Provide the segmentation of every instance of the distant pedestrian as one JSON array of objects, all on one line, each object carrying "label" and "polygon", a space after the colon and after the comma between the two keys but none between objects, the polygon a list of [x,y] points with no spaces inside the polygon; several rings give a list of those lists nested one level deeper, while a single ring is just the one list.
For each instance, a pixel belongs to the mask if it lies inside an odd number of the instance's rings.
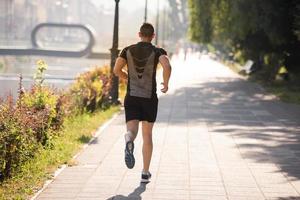
[{"label": "distant pedestrian", "polygon": [[[151,42],[155,36],[154,29],[152,25],[148,23],[144,23],[140,28],[139,36],[141,41],[136,44],[131,45],[123,49],[120,55],[117,59],[114,69],[114,73],[121,78],[128,79],[127,91],[124,103],[126,120],[127,132],[125,135],[125,163],[129,169],[133,168],[135,164],[135,159],[133,154],[134,146],[134,141],[137,135],[140,121],[142,121],[143,151],[143,168],[141,178],[141,183],[148,183],[151,177],[151,173],[149,171],[153,148],[152,137],[152,131],[154,123],[156,120],[158,105],[156,75],[156,71],[158,63],[162,64],[163,72],[163,82],[161,91],[165,94],[168,90],[169,79],[171,74],[171,66],[166,51],[151,44]],[[127,71],[123,69],[127,64]]]}]

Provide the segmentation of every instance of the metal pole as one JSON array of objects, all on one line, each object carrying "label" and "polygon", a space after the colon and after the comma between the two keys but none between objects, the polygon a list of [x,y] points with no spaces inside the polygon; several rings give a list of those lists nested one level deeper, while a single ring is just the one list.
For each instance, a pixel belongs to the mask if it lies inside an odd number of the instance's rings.
[{"label": "metal pole", "polygon": [[163,16],[163,26],[162,30],[163,28],[162,33],[163,31],[162,36],[162,47],[165,47],[166,29],[167,12],[166,7],[164,7]]},{"label": "metal pole", "polygon": [[144,22],[147,22],[147,16],[148,4],[148,0],[145,0],[145,11]]},{"label": "metal pole", "polygon": [[159,31],[159,0],[157,0],[157,9],[156,24],[156,31],[155,44],[158,45],[158,41]]},{"label": "metal pole", "polygon": [[119,1],[121,0],[115,0],[115,13],[114,22],[113,41],[112,48],[110,49],[111,53],[111,67],[112,81],[112,85],[110,93],[110,95],[112,103],[118,103],[118,98],[119,96],[118,91],[119,85],[119,81],[118,77],[113,74],[113,71],[115,63],[119,53],[118,45],[118,41],[119,17]]},{"label": "metal pole", "polygon": [[4,34],[5,42],[6,44],[4,45],[9,45],[7,44],[9,32],[9,5],[8,7],[9,2],[8,1],[4,1]]}]

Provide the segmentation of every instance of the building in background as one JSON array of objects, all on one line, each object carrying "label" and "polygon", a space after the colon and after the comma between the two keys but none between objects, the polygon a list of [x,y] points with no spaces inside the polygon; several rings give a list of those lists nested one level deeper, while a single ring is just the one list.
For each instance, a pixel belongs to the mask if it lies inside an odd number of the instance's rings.
[{"label": "building in background", "polygon": [[[83,0],[13,0],[0,0],[0,45],[12,45],[16,46],[29,43],[30,38],[30,34],[33,28],[38,24],[44,22],[69,23],[73,23],[88,24],[95,28],[100,27],[98,19],[97,21],[97,16],[99,16],[99,12],[96,6],[89,0],[81,1]],[[47,35],[51,37],[51,33]]]},{"label": "building in background", "polygon": [[[89,25],[94,29],[96,40],[96,44],[95,51],[102,52],[107,51],[111,48],[114,13],[114,8],[115,2],[106,0],[0,0],[0,46],[30,46],[30,34],[33,28],[38,24],[44,22],[67,23],[73,23]],[[160,25],[159,27],[160,33],[159,44],[169,49],[175,47],[174,43],[178,43],[183,38],[185,38],[188,25],[186,0],[160,0],[161,5],[160,10]],[[144,14],[143,3],[138,0],[122,0],[120,6],[120,48],[135,42],[139,40],[137,33],[139,27],[143,21]],[[67,40],[74,41],[84,38],[82,34],[76,31],[45,29],[39,35],[39,39],[43,40],[45,45],[54,45],[63,46],[61,42]],[[148,18],[149,22],[155,24],[157,11],[150,8]],[[135,7],[129,6],[134,2],[139,5]],[[86,40],[84,39],[80,41],[83,44]]]},{"label": "building in background", "polygon": [[11,36],[13,31],[13,26],[14,8],[13,10],[14,2],[11,0],[2,0],[0,4],[0,31],[0,40],[7,40],[12,37]]}]

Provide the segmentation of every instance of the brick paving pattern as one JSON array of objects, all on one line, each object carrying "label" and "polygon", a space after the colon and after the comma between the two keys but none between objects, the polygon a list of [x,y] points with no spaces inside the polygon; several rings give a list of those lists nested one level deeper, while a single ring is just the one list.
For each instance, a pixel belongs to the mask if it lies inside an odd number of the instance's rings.
[{"label": "brick paving pattern", "polygon": [[179,58],[173,59],[173,75],[170,85],[171,89],[169,94],[160,96],[158,119],[153,132],[154,148],[151,166],[152,179],[148,185],[139,185],[142,166],[141,139],[140,133],[135,143],[136,166],[129,171],[124,164],[124,140],[123,135],[125,131],[123,112],[77,157],[78,165],[65,168],[45,190],[37,196],[36,200],[66,200],[70,199],[81,200],[191,200],[247,200],[276,199],[281,200],[300,199],[300,107],[279,102],[271,95],[267,95],[258,85],[245,81],[222,65],[204,56],[199,60],[196,55],[191,55],[185,63]]}]

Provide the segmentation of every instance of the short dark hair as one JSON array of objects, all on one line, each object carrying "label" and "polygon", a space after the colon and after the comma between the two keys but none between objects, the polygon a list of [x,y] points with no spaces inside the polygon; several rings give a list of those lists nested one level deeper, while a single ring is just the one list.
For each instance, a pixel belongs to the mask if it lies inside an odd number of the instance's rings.
[{"label": "short dark hair", "polygon": [[149,37],[153,36],[154,32],[154,28],[152,24],[148,23],[143,23],[143,24],[140,28],[140,32],[143,37]]}]

